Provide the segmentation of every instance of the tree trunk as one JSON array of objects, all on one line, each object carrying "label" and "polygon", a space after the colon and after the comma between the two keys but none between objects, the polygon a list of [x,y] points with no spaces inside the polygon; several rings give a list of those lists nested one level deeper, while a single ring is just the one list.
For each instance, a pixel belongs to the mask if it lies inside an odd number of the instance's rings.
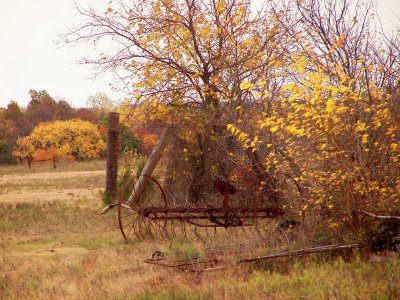
[{"label": "tree trunk", "polygon": [[201,153],[198,158],[195,159],[195,164],[192,176],[192,179],[189,188],[188,195],[188,199],[190,203],[199,204],[203,196],[205,183],[210,178],[207,178],[207,164],[209,163],[210,155],[209,156],[210,150],[210,133],[202,133],[204,134],[197,133],[197,141],[200,152]]},{"label": "tree trunk", "polygon": [[166,147],[168,140],[172,132],[172,128],[168,126],[163,132],[160,137],[149,158],[143,170],[139,179],[136,183],[131,195],[128,200],[129,204],[133,206],[135,199],[139,199],[143,192],[149,180],[147,176],[151,176],[160,158],[161,158],[163,149]]},{"label": "tree trunk", "polygon": [[250,147],[251,148],[246,149],[246,154],[251,159],[252,167],[255,172],[260,183],[262,183],[262,187],[261,191],[268,199],[271,203],[277,204],[282,201],[282,196],[277,190],[277,183],[275,179],[265,170],[265,167],[260,158],[258,153],[255,149]]}]

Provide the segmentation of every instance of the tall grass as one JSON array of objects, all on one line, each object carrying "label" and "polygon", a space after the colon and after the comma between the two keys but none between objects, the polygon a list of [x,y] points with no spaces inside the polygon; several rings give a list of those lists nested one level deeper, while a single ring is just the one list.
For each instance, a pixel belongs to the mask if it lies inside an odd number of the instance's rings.
[{"label": "tall grass", "polygon": [[345,262],[339,258],[333,261],[323,263],[307,262],[297,262],[282,272],[273,271],[238,268],[228,270],[219,273],[217,278],[213,276],[203,276],[202,282],[199,287],[188,289],[171,286],[156,292],[149,289],[137,295],[136,299],[400,299],[400,261],[399,257],[391,256],[381,263],[358,259],[351,262]]}]

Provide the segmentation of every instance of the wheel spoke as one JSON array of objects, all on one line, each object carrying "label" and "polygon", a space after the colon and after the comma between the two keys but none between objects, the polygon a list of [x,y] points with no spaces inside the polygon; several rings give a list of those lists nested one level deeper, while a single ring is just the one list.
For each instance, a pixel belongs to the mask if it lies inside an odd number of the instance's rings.
[{"label": "wheel spoke", "polygon": [[[139,177],[135,176],[129,180],[119,194],[118,215],[119,226],[122,234],[125,240],[129,240],[134,234],[139,240],[148,237],[155,237],[155,235],[168,235],[167,225],[167,221],[152,220],[139,214],[138,211],[143,208],[152,206],[163,207],[167,206],[165,195],[159,183],[153,178],[149,176],[144,176]],[[142,193],[131,200],[131,195],[135,195],[135,189],[140,178],[144,178],[147,177],[148,182]]]}]

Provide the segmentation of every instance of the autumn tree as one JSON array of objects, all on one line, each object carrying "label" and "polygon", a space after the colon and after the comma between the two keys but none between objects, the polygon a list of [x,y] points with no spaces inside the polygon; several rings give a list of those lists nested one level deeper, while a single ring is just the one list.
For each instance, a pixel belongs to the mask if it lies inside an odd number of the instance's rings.
[{"label": "autumn tree", "polygon": [[[113,50],[108,49],[106,53],[100,53],[94,58],[85,58],[82,62],[94,65],[99,73],[109,69],[119,72],[133,100],[143,107],[142,114],[170,111],[174,117],[158,119],[162,123],[184,124],[185,133],[179,137],[182,149],[188,149],[188,158],[193,164],[190,192],[190,198],[198,202],[204,192],[204,186],[211,176],[211,170],[222,177],[228,172],[226,164],[222,163],[227,154],[218,149],[217,144],[223,145],[226,124],[232,119],[236,119],[238,114],[235,108],[252,102],[254,98],[241,87],[244,81],[254,83],[263,78],[273,78],[274,65],[285,54],[285,50],[277,43],[286,39],[278,21],[268,8],[269,2],[260,7],[255,7],[253,1],[231,0],[179,0],[165,1],[153,0],[151,1],[117,1],[110,3],[110,7],[104,12],[78,7],[79,12],[84,19],[84,23],[74,28],[65,37],[66,43],[89,42],[100,45],[102,41],[112,39],[114,43]],[[259,87],[260,93],[270,89],[271,96],[280,83],[272,79]]]},{"label": "autumn tree", "polygon": [[[267,110],[259,112],[265,116],[259,123],[258,137],[254,138],[238,123],[228,126],[245,148],[256,147],[265,151],[267,168],[283,183],[280,187],[286,199],[296,200],[287,205],[304,217],[305,213],[312,214],[317,225],[330,228],[337,240],[357,237],[369,243],[377,232],[372,232],[368,222],[356,213],[362,210],[375,211],[399,211],[399,170],[397,166],[400,156],[398,141],[400,137],[398,83],[394,79],[399,70],[399,49],[391,42],[383,43],[383,34],[376,30],[372,23],[373,10],[368,1],[358,1],[354,7],[350,1],[321,1],[305,0],[296,2],[297,14],[293,14],[292,24],[281,22],[293,39],[289,64],[285,65],[286,83],[280,92],[279,101],[270,102]],[[246,89],[253,94],[252,85],[248,84]]]},{"label": "autumn tree", "polygon": [[47,122],[55,120],[55,113],[57,102],[44,90],[40,91],[30,90],[29,92],[31,99],[27,107],[27,113],[31,122],[32,122],[33,126],[32,128],[41,122]]},{"label": "autumn tree", "polygon": [[[396,197],[394,178],[397,174],[394,164],[390,164],[391,159],[398,160],[397,152],[399,101],[397,96],[399,85],[398,79],[400,70],[398,39],[395,35],[389,37],[378,29],[377,12],[373,2],[361,0],[353,1],[323,0],[325,1],[305,0],[296,2],[296,12],[293,16],[296,26],[285,26],[296,42],[293,47],[298,51],[293,54],[291,67],[295,72],[293,82],[287,87],[291,95],[290,99],[297,99],[295,104],[297,113],[303,112],[302,121],[297,117],[297,123],[294,127],[318,126],[331,137],[326,137],[328,143],[334,143],[329,152],[341,152],[340,163],[342,167],[336,165],[333,169],[343,173],[339,177],[351,180],[358,178],[358,184],[367,185],[371,190],[358,193],[359,189],[354,186],[348,186],[344,190],[353,190],[353,195],[341,195],[343,203],[336,199],[337,209],[344,209],[348,212],[360,208],[374,210],[394,208],[395,201],[373,193],[372,189],[379,193],[379,187],[371,188],[376,184],[380,185],[384,191],[390,189],[384,185],[392,183],[391,197]],[[322,101],[326,111],[319,111],[317,101]],[[359,173],[350,175],[346,173],[350,166]],[[307,104],[308,108],[307,112],[302,109],[301,104]],[[326,113],[331,115],[323,122]],[[336,193],[325,191],[325,195]],[[322,123],[317,125],[318,120],[316,114]],[[322,153],[323,149],[312,153]],[[289,111],[281,110],[290,116]],[[336,124],[339,119],[342,127]],[[313,119],[306,120],[311,114]],[[316,141],[318,135],[312,135]],[[346,186],[342,181],[342,187]],[[371,193],[375,195],[366,196]]]},{"label": "autumn tree", "polygon": [[156,145],[159,138],[159,136],[151,131],[150,131],[148,127],[145,128],[143,127],[139,128],[137,128],[134,132],[134,133],[141,141],[140,149],[140,153],[144,155],[150,155],[152,150],[155,146]]},{"label": "autumn tree", "polygon": [[6,108],[0,114],[0,140],[6,141],[9,145],[13,145],[15,141],[19,136],[23,136],[29,133],[29,123],[26,117],[24,110],[19,106],[17,102],[13,101],[10,101]]},{"label": "autumn tree", "polygon": [[62,99],[58,99],[55,111],[55,114],[57,119],[55,120],[69,120],[77,117],[76,109],[69,104],[66,100]]},{"label": "autumn tree", "polygon": [[73,158],[79,160],[88,160],[97,158],[104,154],[105,148],[105,143],[102,139],[96,125],[77,119],[42,123],[37,126],[28,137],[24,137],[17,140],[16,146],[14,148],[14,156],[20,159],[32,160],[33,158],[38,159],[54,158],[58,160]]},{"label": "autumn tree", "polygon": [[18,138],[14,146],[13,147],[13,151],[12,153],[15,158],[22,162],[22,161],[26,161],[29,165],[30,168],[31,163],[34,158],[35,148],[33,142],[29,136],[25,136],[25,137]]},{"label": "autumn tree", "polygon": [[98,92],[93,95],[89,96],[86,102],[86,106],[92,109],[105,112],[108,112],[113,110],[116,109],[116,105],[112,100],[112,99],[108,97],[105,93]]},{"label": "autumn tree", "polygon": [[16,139],[18,129],[14,121],[7,118],[6,119],[5,114],[4,115],[5,110],[4,108],[0,113],[0,141],[2,141],[10,144],[11,143]]},{"label": "autumn tree", "polygon": [[[400,159],[399,141],[400,131],[398,116],[400,110],[393,110],[392,96],[380,87],[369,87],[374,102],[369,102],[369,96],[352,87],[346,74],[342,73],[342,86],[332,85],[330,77],[321,71],[304,74],[300,82],[287,85],[285,89],[289,92],[289,97],[273,107],[275,114],[259,124],[268,137],[270,150],[266,161],[267,167],[275,170],[275,174],[293,185],[285,184],[285,193],[293,199],[298,199],[297,211],[317,213],[324,218],[322,223],[333,230],[338,230],[345,234],[352,230],[354,235],[366,241],[371,239],[371,233],[364,231],[369,223],[363,222],[354,213],[361,210],[374,211],[397,211],[399,207],[399,190],[400,184],[398,163]],[[304,62],[292,66],[301,70]],[[240,140],[241,133],[232,128]]]},{"label": "autumn tree", "polygon": [[81,108],[77,108],[76,113],[76,117],[81,120],[91,122],[91,123],[98,124],[99,123],[101,119],[97,111],[91,108],[83,107]]},{"label": "autumn tree", "polygon": [[64,100],[55,100],[44,90],[40,91],[30,90],[31,99],[26,108],[20,107],[17,102],[11,101],[4,110],[0,111],[0,140],[5,140],[12,147],[18,137],[26,136],[30,134],[33,128],[41,122],[60,120],[68,120],[76,117],[76,110],[69,103]]},{"label": "autumn tree", "polygon": [[70,106],[66,101],[62,100],[57,101],[52,97],[44,90],[38,91],[34,90],[30,90],[29,92],[31,99],[26,109],[26,116],[30,123],[29,130],[27,134],[37,125],[41,122],[48,122],[58,120],[67,120],[76,117],[76,113],[75,109]]}]

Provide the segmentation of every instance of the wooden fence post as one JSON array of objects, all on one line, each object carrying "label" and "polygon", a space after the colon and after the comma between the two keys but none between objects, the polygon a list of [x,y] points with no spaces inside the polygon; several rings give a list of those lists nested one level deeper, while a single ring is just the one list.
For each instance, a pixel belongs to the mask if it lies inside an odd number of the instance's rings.
[{"label": "wooden fence post", "polygon": [[109,115],[108,140],[107,143],[107,156],[106,179],[106,196],[114,199],[117,194],[117,186],[118,164],[119,140],[119,113],[114,112],[110,112]]}]

